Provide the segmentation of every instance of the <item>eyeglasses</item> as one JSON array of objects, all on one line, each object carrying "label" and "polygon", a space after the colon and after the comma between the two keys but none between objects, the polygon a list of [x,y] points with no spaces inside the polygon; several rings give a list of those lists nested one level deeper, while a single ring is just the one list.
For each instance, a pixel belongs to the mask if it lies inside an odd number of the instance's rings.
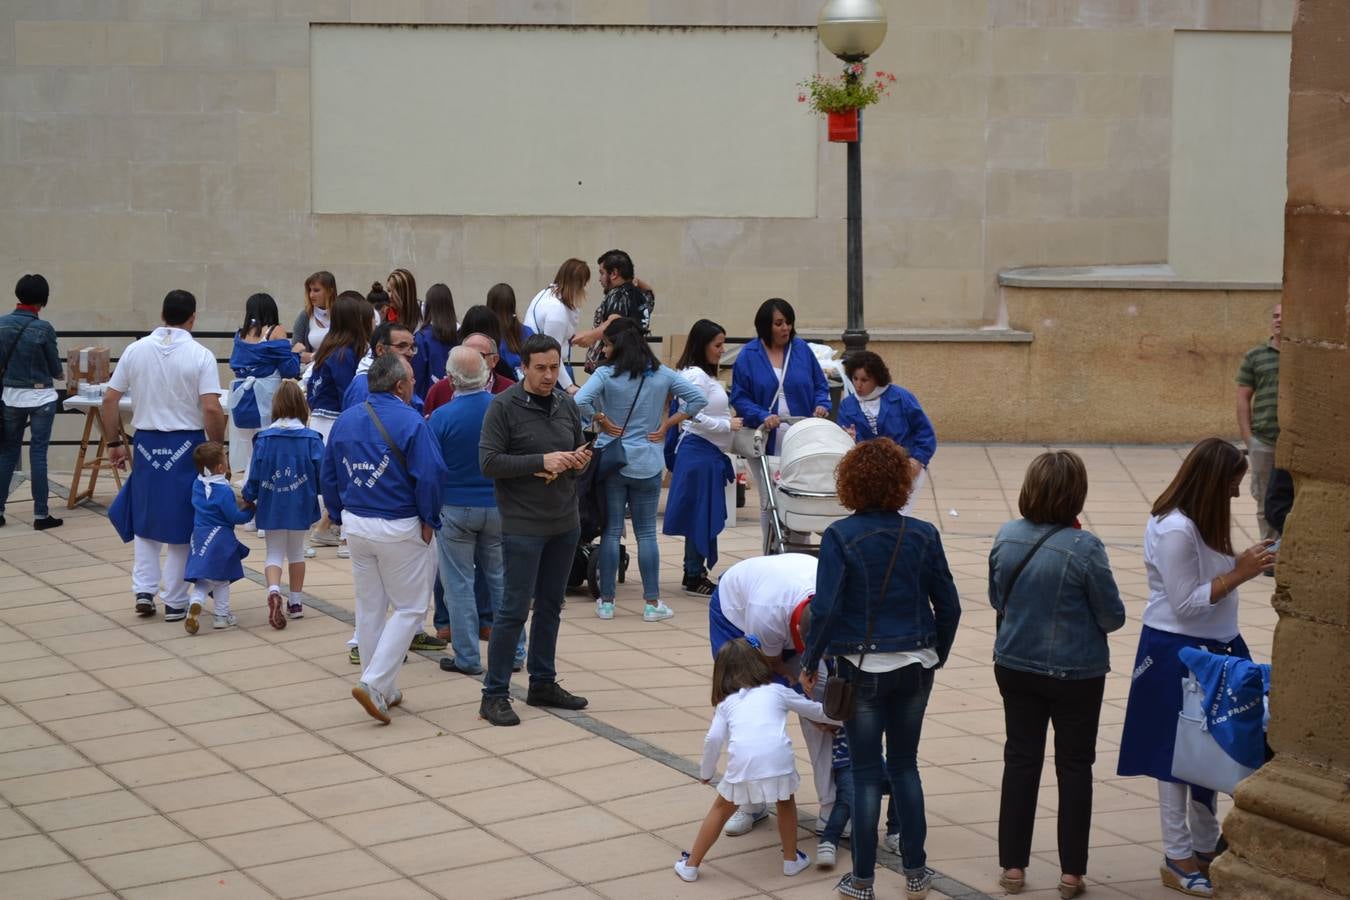
[{"label": "eyeglasses", "polygon": [[400,342],[387,345],[401,354],[414,356],[417,355],[417,348],[413,342]]},{"label": "eyeglasses", "polygon": [[479,351],[481,359],[487,360],[495,358],[500,358],[500,354],[496,352],[485,352]]}]

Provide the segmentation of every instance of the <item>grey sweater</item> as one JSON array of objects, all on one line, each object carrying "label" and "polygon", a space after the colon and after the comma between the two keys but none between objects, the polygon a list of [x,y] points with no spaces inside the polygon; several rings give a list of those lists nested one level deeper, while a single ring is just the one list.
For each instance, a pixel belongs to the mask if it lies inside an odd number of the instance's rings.
[{"label": "grey sweater", "polygon": [[555,390],[551,410],[546,413],[540,405],[531,401],[522,385],[516,384],[494,397],[484,418],[479,447],[480,467],[484,475],[494,481],[494,492],[504,532],[523,535],[546,536],[561,534],[580,526],[575,485],[577,471],[567,471],[549,483],[535,474],[544,471],[543,455],[550,452],[575,450],[583,444],[580,415],[575,402],[564,392]]}]

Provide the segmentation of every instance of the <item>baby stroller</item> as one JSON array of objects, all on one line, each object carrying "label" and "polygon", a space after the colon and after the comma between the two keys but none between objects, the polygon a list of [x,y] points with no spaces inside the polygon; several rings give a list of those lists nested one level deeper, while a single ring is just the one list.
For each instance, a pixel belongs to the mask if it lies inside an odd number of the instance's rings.
[{"label": "baby stroller", "polygon": [[770,513],[770,525],[764,548],[765,555],[792,552],[818,553],[818,546],[810,542],[810,535],[821,533],[833,523],[850,513],[839,504],[836,490],[835,470],[840,460],[854,445],[853,439],[833,421],[817,418],[784,419],[790,426],[781,442],[780,457],[766,456],[763,451],[766,440],[763,429],[756,429],[750,445],[744,446],[743,452],[749,464],[757,467],[761,474],[760,484],[774,485],[761,500],[762,508]]},{"label": "baby stroller", "polygon": [[[567,583],[568,590],[574,592],[587,591],[594,600],[600,597],[599,565],[599,543],[597,539],[603,531],[607,514],[604,487],[595,477],[596,467],[593,462],[578,477],[576,487],[581,531]],[[621,543],[619,547],[619,562],[617,581],[624,584],[630,559],[626,546]]]}]

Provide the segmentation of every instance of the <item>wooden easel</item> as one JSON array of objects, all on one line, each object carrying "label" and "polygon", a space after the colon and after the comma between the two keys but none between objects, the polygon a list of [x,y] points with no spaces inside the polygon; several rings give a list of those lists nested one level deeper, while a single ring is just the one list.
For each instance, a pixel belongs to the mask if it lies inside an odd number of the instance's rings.
[{"label": "wooden easel", "polygon": [[[100,408],[96,406],[87,409],[84,429],[73,474],[70,493],[66,508],[74,509],[81,500],[92,499],[100,470],[106,468],[111,470],[119,491],[122,484],[120,470],[115,467],[107,457],[107,442],[100,419]],[[87,460],[91,436],[96,427],[99,435],[94,458]],[[80,484],[86,470],[90,471],[87,488],[81,493]]]}]

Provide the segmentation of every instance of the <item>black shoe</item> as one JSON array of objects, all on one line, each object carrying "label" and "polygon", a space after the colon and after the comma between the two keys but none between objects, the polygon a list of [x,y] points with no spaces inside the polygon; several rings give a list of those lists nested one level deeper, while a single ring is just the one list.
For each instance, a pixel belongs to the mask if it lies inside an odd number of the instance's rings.
[{"label": "black shoe", "polygon": [[174,622],[183,621],[188,617],[188,612],[187,608],[176,609],[166,605],[164,611],[163,620],[166,622]]},{"label": "black shoe", "polygon": [[716,584],[706,577],[706,572],[695,576],[685,576],[682,582],[683,592],[686,596],[701,598],[709,598],[716,588]]},{"label": "black shoe", "polygon": [[409,649],[414,651],[425,650],[441,650],[446,648],[448,642],[428,634],[420,630],[412,638]]},{"label": "black shoe", "polygon": [[511,707],[511,702],[508,697],[500,696],[484,697],[480,705],[479,716],[495,726],[514,726],[520,724],[520,720]]},{"label": "black shoe", "polygon": [[482,667],[472,668],[459,666],[453,658],[448,656],[440,658],[439,666],[442,671],[463,674],[471,676],[481,676],[484,671]]},{"label": "black shoe", "polygon": [[33,521],[33,528],[39,531],[62,526],[65,520],[56,518],[47,514],[44,518]]},{"label": "black shoe", "polygon": [[579,710],[585,708],[588,704],[587,699],[573,694],[568,691],[555,682],[532,682],[529,687],[526,701],[527,705],[538,707],[550,707],[571,710]]},{"label": "black shoe", "polygon": [[6,523],[6,522],[5,518],[3,514],[0,514],[0,527],[4,527]]},{"label": "black shoe", "polygon": [[147,617],[155,615],[156,609],[153,594],[149,593],[136,593],[135,612],[142,617]]}]

